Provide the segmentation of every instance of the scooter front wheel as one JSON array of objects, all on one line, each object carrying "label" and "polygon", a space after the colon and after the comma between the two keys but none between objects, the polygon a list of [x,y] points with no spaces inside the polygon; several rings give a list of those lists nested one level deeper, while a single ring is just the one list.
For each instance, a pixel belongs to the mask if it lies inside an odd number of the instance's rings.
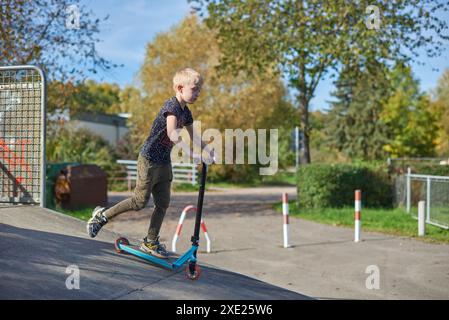
[{"label": "scooter front wheel", "polygon": [[185,271],[186,277],[191,280],[196,280],[200,277],[201,271],[200,266],[196,263],[189,263],[186,268]]},{"label": "scooter front wheel", "polygon": [[115,241],[115,248],[116,252],[121,253],[123,253],[123,250],[120,249],[120,244],[129,245],[129,241],[125,238],[123,237],[119,238]]}]

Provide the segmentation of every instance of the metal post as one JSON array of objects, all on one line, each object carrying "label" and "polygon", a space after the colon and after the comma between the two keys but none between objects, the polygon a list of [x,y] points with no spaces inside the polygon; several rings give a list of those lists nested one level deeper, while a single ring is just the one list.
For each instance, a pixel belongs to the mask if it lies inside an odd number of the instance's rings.
[{"label": "metal post", "polygon": [[296,171],[298,170],[299,162],[299,127],[295,127],[295,153],[296,167]]},{"label": "metal post", "polygon": [[361,236],[361,190],[355,190],[355,225],[354,238],[354,242],[360,242]]},{"label": "metal post", "polygon": [[427,200],[426,202],[427,206],[427,210],[426,221],[429,222],[430,220],[430,190],[431,186],[430,181],[430,177],[427,177]]},{"label": "metal post", "polygon": [[419,201],[418,206],[418,236],[424,236],[425,234],[425,201]]},{"label": "metal post", "polygon": [[39,67],[34,67],[41,77],[42,84],[41,89],[41,153],[40,157],[41,163],[41,185],[40,206],[45,209],[46,206],[46,95],[47,97],[46,88],[46,78],[45,74],[42,69],[38,68]]},{"label": "metal post", "polygon": [[411,176],[410,178],[411,170],[409,166],[407,170],[406,181],[406,203],[407,213],[410,213],[411,201]]},{"label": "metal post", "polygon": [[299,207],[299,198],[298,181],[298,177],[299,159],[299,127],[296,126],[295,129],[295,158],[296,164],[295,168],[296,186],[296,191],[297,199],[296,201],[298,209]]},{"label": "metal post", "polygon": [[192,181],[192,185],[195,185],[196,183],[196,172],[197,170],[195,164],[193,164],[192,167],[193,174]]},{"label": "metal post", "polygon": [[283,219],[283,238],[284,248],[288,248],[290,247],[289,240],[289,213],[288,194],[283,192],[282,197]]}]

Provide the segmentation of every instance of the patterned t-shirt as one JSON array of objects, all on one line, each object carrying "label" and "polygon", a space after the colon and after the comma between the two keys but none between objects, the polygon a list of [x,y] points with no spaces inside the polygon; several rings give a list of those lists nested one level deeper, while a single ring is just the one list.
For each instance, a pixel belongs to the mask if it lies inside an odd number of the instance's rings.
[{"label": "patterned t-shirt", "polygon": [[171,162],[170,154],[174,144],[167,135],[167,127],[166,118],[169,112],[176,116],[177,120],[177,129],[183,128],[185,126],[193,124],[193,120],[192,115],[187,105],[183,109],[175,96],[166,101],[156,117],[153,123],[150,134],[141,149],[140,154],[153,163],[162,163],[166,164]]}]

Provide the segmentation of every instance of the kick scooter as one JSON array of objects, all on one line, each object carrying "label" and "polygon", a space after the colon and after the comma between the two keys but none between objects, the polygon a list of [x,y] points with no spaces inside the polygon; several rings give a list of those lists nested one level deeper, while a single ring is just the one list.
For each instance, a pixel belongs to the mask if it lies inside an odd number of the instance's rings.
[{"label": "kick scooter", "polygon": [[169,260],[156,257],[131,247],[129,241],[125,238],[118,238],[115,242],[115,248],[118,253],[122,253],[126,252],[143,259],[173,271],[177,270],[182,267],[184,263],[189,262],[185,273],[187,278],[191,280],[195,280],[199,278],[200,274],[200,268],[197,262],[197,252],[199,245],[199,235],[202,215],[202,211],[205,188],[207,169],[207,164],[202,161],[202,167],[196,215],[195,221],[194,234],[191,238],[192,244],[191,248],[176,260],[172,262]]}]

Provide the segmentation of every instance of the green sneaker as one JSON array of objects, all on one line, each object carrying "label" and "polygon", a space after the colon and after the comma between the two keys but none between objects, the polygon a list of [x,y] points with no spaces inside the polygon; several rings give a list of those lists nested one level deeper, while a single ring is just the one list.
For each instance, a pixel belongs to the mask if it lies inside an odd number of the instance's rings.
[{"label": "green sneaker", "polygon": [[146,253],[148,253],[154,256],[159,258],[166,259],[170,256],[164,244],[159,243],[159,237],[158,237],[154,240],[148,240],[146,236],[140,246],[140,250],[141,250]]}]

